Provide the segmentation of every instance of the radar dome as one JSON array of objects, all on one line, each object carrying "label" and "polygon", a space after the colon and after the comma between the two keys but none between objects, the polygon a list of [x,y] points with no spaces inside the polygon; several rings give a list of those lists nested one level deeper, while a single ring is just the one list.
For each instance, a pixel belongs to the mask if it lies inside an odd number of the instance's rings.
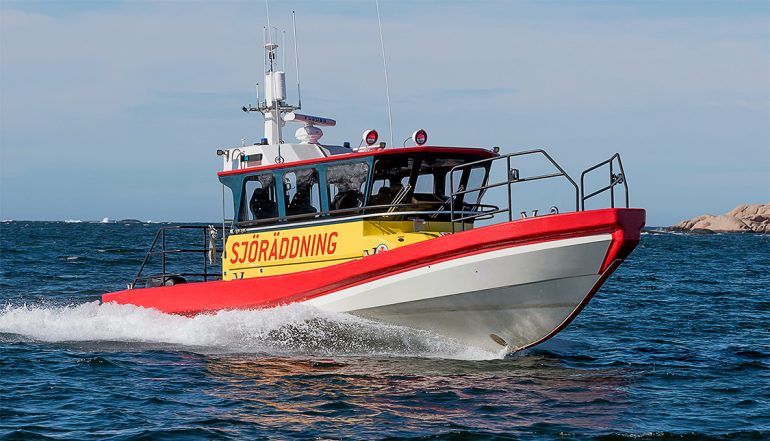
[{"label": "radar dome", "polygon": [[323,136],[323,131],[319,128],[311,125],[307,125],[296,129],[295,136],[300,143],[305,144],[313,144],[317,143],[319,139]]}]

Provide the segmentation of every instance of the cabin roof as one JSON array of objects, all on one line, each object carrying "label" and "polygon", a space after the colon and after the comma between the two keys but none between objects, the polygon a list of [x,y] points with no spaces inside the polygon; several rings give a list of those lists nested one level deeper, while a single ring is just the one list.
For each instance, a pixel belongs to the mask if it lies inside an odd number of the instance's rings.
[{"label": "cabin roof", "polygon": [[416,147],[373,149],[360,152],[353,152],[346,154],[334,155],[321,158],[316,158],[279,164],[272,164],[218,172],[218,176],[226,176],[250,173],[271,170],[297,167],[315,164],[339,162],[357,158],[363,158],[371,156],[382,156],[412,154],[427,152],[432,153],[444,153],[471,154],[480,156],[482,159],[497,156],[498,154],[483,148],[435,146],[416,146]]}]

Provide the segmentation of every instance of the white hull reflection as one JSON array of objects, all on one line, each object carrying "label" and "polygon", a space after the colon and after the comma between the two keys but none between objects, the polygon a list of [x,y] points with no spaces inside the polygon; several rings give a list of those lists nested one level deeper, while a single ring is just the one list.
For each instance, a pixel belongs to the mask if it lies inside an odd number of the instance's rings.
[{"label": "white hull reflection", "polygon": [[386,322],[427,330],[450,337],[469,345],[496,352],[504,348],[513,351],[539,343],[557,332],[577,314],[588,299],[601,276],[599,272],[612,240],[610,233],[590,236],[557,240],[478,253],[400,273],[320,297],[309,299],[307,303],[324,310],[349,313]]}]

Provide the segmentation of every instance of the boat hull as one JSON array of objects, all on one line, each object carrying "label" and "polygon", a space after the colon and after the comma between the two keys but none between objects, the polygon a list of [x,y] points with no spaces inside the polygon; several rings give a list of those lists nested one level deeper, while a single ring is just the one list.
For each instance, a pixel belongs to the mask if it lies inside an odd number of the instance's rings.
[{"label": "boat hull", "polygon": [[427,266],[306,301],[320,309],[348,313],[396,324],[430,330],[488,350],[499,350],[506,345],[511,351],[522,348],[545,337],[573,314],[589,295],[600,277],[598,270],[612,240],[610,234],[558,240],[486,252]]},{"label": "boat hull", "polygon": [[638,242],[645,218],[644,209],[604,209],[538,217],[473,229],[325,268],[282,275],[237,280],[183,284],[174,286],[128,290],[104,295],[103,301],[151,307],[165,312],[191,315],[225,309],[264,308],[296,302],[303,302],[325,310],[350,313],[383,321],[432,331],[487,350],[517,350],[545,341],[565,327],[582,309],[620,262],[628,256]]}]

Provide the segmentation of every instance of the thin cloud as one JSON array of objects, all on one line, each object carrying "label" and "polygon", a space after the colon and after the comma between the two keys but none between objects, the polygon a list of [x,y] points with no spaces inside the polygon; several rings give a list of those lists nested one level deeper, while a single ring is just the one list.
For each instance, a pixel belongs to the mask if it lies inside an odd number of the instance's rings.
[{"label": "thin cloud", "polygon": [[[674,223],[683,212],[698,214],[717,206],[766,200],[770,144],[770,34],[767,9],[718,2],[666,5],[655,2],[644,5],[598,2],[575,8],[570,2],[387,2],[382,5],[396,133],[405,137],[419,126],[429,130],[432,142],[449,145],[552,146],[557,156],[584,166],[617,150],[625,156],[635,202],[651,209],[651,223]],[[240,106],[255,101],[254,82],[261,82],[263,5],[255,2],[114,2],[105,7],[73,6],[3,1],[0,18],[0,132],[2,218],[64,218],[65,214],[48,209],[49,189],[55,182],[68,217],[95,218],[213,219],[218,216],[215,148],[261,138],[261,121],[239,111]],[[291,8],[298,11],[304,109],[337,119],[338,126],[325,130],[324,142],[355,141],[364,128],[386,129],[385,97],[375,11],[364,2],[274,2],[272,23],[289,30]],[[174,207],[146,200],[153,188],[179,185]],[[69,183],[97,169],[115,170],[102,186]],[[704,179],[716,165],[728,176],[750,166],[759,168],[742,180]],[[703,197],[688,195],[677,182],[697,182]],[[293,82],[293,44],[285,48],[289,81]],[[175,158],[184,161],[184,167],[169,167]],[[28,189],[23,196],[12,191],[14,187]],[[132,170],[141,170],[141,186]]]}]

